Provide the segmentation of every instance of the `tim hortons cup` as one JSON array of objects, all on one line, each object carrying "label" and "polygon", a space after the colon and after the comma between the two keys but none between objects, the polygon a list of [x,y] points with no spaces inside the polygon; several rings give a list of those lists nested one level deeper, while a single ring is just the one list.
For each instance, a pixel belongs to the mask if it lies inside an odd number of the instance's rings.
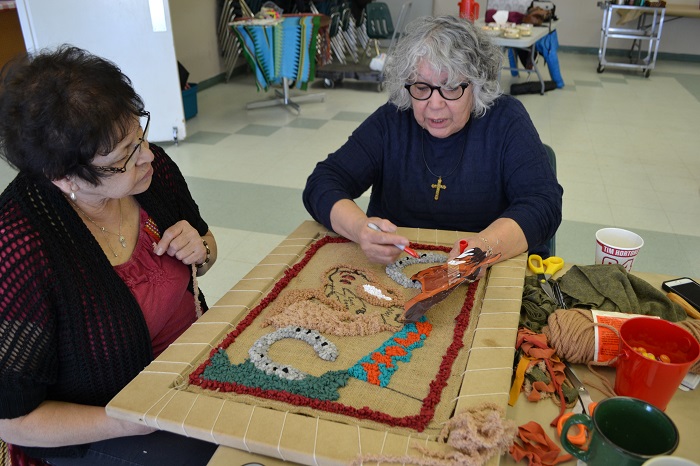
[{"label": "tim hortons cup", "polygon": [[636,257],[644,243],[643,239],[635,233],[630,231],[618,228],[606,228],[596,231],[596,241],[595,264],[618,264],[623,266],[628,272],[631,271],[633,263]]}]

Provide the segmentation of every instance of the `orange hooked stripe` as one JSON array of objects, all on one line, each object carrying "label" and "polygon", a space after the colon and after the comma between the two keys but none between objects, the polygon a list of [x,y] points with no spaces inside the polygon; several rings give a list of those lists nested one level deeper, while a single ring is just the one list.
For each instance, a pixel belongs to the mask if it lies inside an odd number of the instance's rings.
[{"label": "orange hooked stripe", "polygon": [[387,340],[381,347],[364,357],[354,366],[348,370],[351,376],[375,385],[384,386],[388,384],[392,374],[398,369],[398,362],[410,360],[412,350],[423,346],[423,341],[431,331],[432,325],[426,321],[405,324],[403,329]]},{"label": "orange hooked stripe", "polygon": [[367,378],[367,382],[376,385],[380,385],[379,377],[381,372],[377,364],[369,363],[362,363],[362,366],[365,371]]}]

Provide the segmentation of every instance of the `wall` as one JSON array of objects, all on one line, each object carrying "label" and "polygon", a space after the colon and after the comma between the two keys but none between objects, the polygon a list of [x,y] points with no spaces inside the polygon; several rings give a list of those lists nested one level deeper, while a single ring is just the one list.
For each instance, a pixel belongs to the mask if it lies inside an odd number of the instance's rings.
[{"label": "wall", "polygon": [[407,2],[411,2],[411,7],[405,24],[418,17],[423,16],[431,15],[433,10],[433,0],[380,0],[388,4],[391,11],[393,23],[396,27],[399,13],[403,4]]},{"label": "wall", "polygon": [[[194,2],[187,0],[170,0],[170,11],[177,59],[190,71],[190,81],[195,82],[215,78],[225,72],[218,50],[217,35],[218,0],[201,0]],[[556,0],[557,14],[560,19],[558,26],[559,45],[594,50],[599,48],[602,11],[597,5],[597,0]],[[664,23],[660,52],[665,53],[693,55],[700,59],[700,19],[683,18]],[[410,17],[414,18],[417,14],[430,14],[429,2],[432,2],[432,15],[457,14],[459,0],[414,0]],[[386,0],[392,11],[392,15],[396,18],[401,6],[406,0]],[[611,48],[629,49],[630,41],[619,41],[610,43]],[[674,4],[697,5],[698,0],[673,0]],[[489,1],[481,0],[480,15],[482,19]]]},{"label": "wall", "polygon": [[[598,50],[600,43],[600,35],[603,11],[597,6],[597,0],[555,0],[557,16],[560,20],[557,26],[559,42],[561,46],[566,46]],[[692,18],[682,18],[667,22],[663,25],[662,36],[659,51],[667,53],[693,55],[700,58],[700,19]],[[458,0],[434,0],[433,15],[458,14]],[[628,49],[631,41],[610,41],[610,47]],[[698,6],[698,0],[673,0],[668,3]],[[488,0],[481,0],[480,5],[480,16],[482,20],[488,4]]]},{"label": "wall", "polygon": [[225,71],[219,53],[217,33],[218,5],[217,0],[199,0],[195,2],[190,0],[169,0],[176,55],[178,61],[190,72],[189,82],[197,82],[216,77]]}]

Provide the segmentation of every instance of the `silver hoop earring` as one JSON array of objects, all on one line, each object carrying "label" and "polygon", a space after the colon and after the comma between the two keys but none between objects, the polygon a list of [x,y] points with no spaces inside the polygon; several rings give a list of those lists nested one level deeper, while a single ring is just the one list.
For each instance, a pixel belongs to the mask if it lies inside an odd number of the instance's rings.
[{"label": "silver hoop earring", "polygon": [[72,201],[76,201],[76,196],[75,192],[71,191],[69,196]]}]

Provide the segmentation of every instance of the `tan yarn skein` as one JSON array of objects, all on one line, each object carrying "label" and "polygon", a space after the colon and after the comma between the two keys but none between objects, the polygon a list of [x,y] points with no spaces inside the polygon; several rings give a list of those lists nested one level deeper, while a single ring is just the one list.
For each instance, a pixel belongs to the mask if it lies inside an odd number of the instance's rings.
[{"label": "tan yarn skein", "polygon": [[553,312],[548,319],[548,326],[543,327],[543,332],[552,346],[560,357],[571,363],[586,363],[593,360],[595,340],[595,328],[590,310],[580,309],[570,309],[565,312]]},{"label": "tan yarn skein", "polygon": [[[548,326],[543,327],[543,332],[558,355],[567,361],[574,363],[588,364],[592,362],[595,354],[595,330],[596,324],[594,324],[591,311],[584,309],[570,309],[568,310],[558,310],[548,317]],[[686,320],[674,323],[683,328],[693,335],[700,342],[700,319],[686,319]],[[700,370],[700,360],[690,368],[689,372],[699,374]],[[598,363],[593,363],[597,365],[603,365]],[[610,365],[611,361],[605,364]]]}]

